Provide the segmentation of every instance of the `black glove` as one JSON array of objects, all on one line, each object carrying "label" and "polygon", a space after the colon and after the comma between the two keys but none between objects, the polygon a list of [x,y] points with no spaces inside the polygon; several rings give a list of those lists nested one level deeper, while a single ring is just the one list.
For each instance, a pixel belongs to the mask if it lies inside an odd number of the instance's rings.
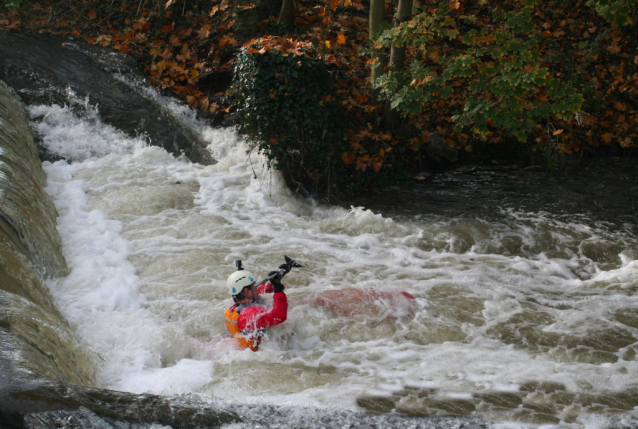
[{"label": "black glove", "polygon": [[270,279],[270,283],[273,285],[274,291],[275,293],[279,292],[283,292],[284,288],[284,286],[281,282],[281,276],[280,276],[278,271],[273,271],[269,273],[269,276],[275,276]]},{"label": "black glove", "polygon": [[283,270],[285,271],[284,275],[291,271],[291,265],[287,264],[283,264],[278,267],[278,270]]}]

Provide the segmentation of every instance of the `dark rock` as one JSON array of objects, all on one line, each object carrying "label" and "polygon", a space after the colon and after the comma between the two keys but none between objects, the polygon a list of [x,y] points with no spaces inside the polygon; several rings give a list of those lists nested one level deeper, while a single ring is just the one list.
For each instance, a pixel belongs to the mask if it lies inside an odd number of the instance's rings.
[{"label": "dark rock", "polygon": [[450,162],[456,162],[458,155],[458,151],[450,146],[438,133],[432,133],[429,137],[431,150],[435,156],[445,159]]},{"label": "dark rock", "polygon": [[546,381],[541,382],[535,381],[531,381],[525,383],[520,386],[520,391],[525,393],[538,392],[550,393],[558,391],[565,391],[566,387],[562,383]]},{"label": "dark rock", "polygon": [[237,122],[237,118],[236,114],[229,114],[231,115],[226,115],[221,122],[221,126],[223,127],[227,127],[234,126]]},{"label": "dark rock", "polygon": [[[133,137],[140,135],[147,136],[151,144],[162,147],[175,156],[180,156],[183,152],[190,161],[207,165],[215,162],[201,137],[181,122],[179,118],[150,95],[150,87],[134,58],[114,50],[53,36],[28,34],[21,35],[0,32],[0,79],[4,80],[14,89],[26,105],[69,105],[68,89],[72,90],[78,100],[86,99],[91,106],[97,106],[101,121],[118,129]],[[84,106],[77,105],[74,110],[80,110]]]},{"label": "dark rock", "polygon": [[357,405],[369,411],[385,413],[389,412],[395,408],[395,404],[393,400],[389,398],[385,397],[373,396],[365,396],[363,397],[359,397],[356,401]]},{"label": "dark rock", "polygon": [[260,31],[258,25],[261,22],[274,15],[278,16],[282,4],[282,0],[259,0],[250,5],[253,7],[242,7],[242,3],[247,3],[246,1],[240,2],[240,6],[235,8],[236,19],[234,28],[236,32],[246,35],[255,35]]},{"label": "dark rock", "polygon": [[55,411],[27,414],[24,419],[24,429],[51,429],[55,428],[74,429],[153,429],[167,428],[167,426],[153,425],[145,423],[137,424],[127,422],[107,420],[101,418],[86,408],[82,407],[76,411]]}]

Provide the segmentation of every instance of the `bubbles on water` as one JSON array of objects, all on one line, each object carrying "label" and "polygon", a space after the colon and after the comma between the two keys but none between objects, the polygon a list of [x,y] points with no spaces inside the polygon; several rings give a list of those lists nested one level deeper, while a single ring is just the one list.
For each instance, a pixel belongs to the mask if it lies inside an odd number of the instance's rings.
[{"label": "bubbles on water", "polygon": [[69,106],[62,106],[54,105],[44,105],[28,106],[27,110],[31,117],[31,125],[36,135],[50,152],[72,161],[84,161],[90,158],[103,156],[114,153],[130,153],[148,144],[143,135],[136,139],[132,139],[114,127],[102,123],[97,107],[89,104],[88,99],[80,100],[69,88],[68,93]]},{"label": "bubbles on water", "polygon": [[[463,218],[447,219],[425,215],[405,220],[390,218],[362,207],[338,208],[294,196],[277,173],[266,169],[265,161],[231,131],[200,128],[219,164],[205,167],[177,160],[162,150],[124,137],[93,119],[38,107],[33,113],[43,125],[40,132],[53,150],[85,153],[73,163],[46,163],[50,189],[61,215],[59,226],[72,275],[51,287],[60,309],[104,360],[101,379],[104,386],[137,392],[177,393],[194,392],[250,403],[284,404],[357,409],[364,394],[378,398],[370,403],[410,414],[487,413],[497,419],[544,424],[578,420],[584,399],[571,400],[585,389],[597,398],[615,390],[629,390],[638,378],[635,362],[638,327],[631,316],[638,306],[633,297],[637,268],[634,251],[636,239],[626,233],[558,219],[542,213],[510,212],[498,221]],[[221,316],[230,303],[224,284],[236,258],[260,277],[283,262],[283,254],[293,257],[305,265],[284,278],[290,303],[289,321],[271,331],[258,353],[237,349],[229,339]],[[518,390],[531,380],[552,380],[566,389],[542,395],[569,396],[566,407],[548,407],[538,389],[523,394]],[[415,391],[399,393],[411,385]]]}]

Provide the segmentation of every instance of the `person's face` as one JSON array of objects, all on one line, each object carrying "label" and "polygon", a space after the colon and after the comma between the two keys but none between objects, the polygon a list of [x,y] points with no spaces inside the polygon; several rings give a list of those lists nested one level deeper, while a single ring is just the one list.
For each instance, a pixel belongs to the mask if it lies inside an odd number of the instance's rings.
[{"label": "person's face", "polygon": [[249,287],[245,288],[244,293],[244,295],[248,298],[252,300],[258,300],[260,296],[260,292],[258,290],[254,285],[254,283]]}]

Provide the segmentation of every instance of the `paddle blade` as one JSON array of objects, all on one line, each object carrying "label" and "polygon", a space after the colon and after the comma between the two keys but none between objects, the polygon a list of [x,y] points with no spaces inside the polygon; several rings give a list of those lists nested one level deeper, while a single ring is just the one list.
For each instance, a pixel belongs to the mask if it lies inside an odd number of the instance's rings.
[{"label": "paddle blade", "polygon": [[286,264],[290,265],[290,267],[294,267],[296,268],[303,267],[303,266],[294,260],[288,257],[289,256],[284,256],[285,258]]}]

